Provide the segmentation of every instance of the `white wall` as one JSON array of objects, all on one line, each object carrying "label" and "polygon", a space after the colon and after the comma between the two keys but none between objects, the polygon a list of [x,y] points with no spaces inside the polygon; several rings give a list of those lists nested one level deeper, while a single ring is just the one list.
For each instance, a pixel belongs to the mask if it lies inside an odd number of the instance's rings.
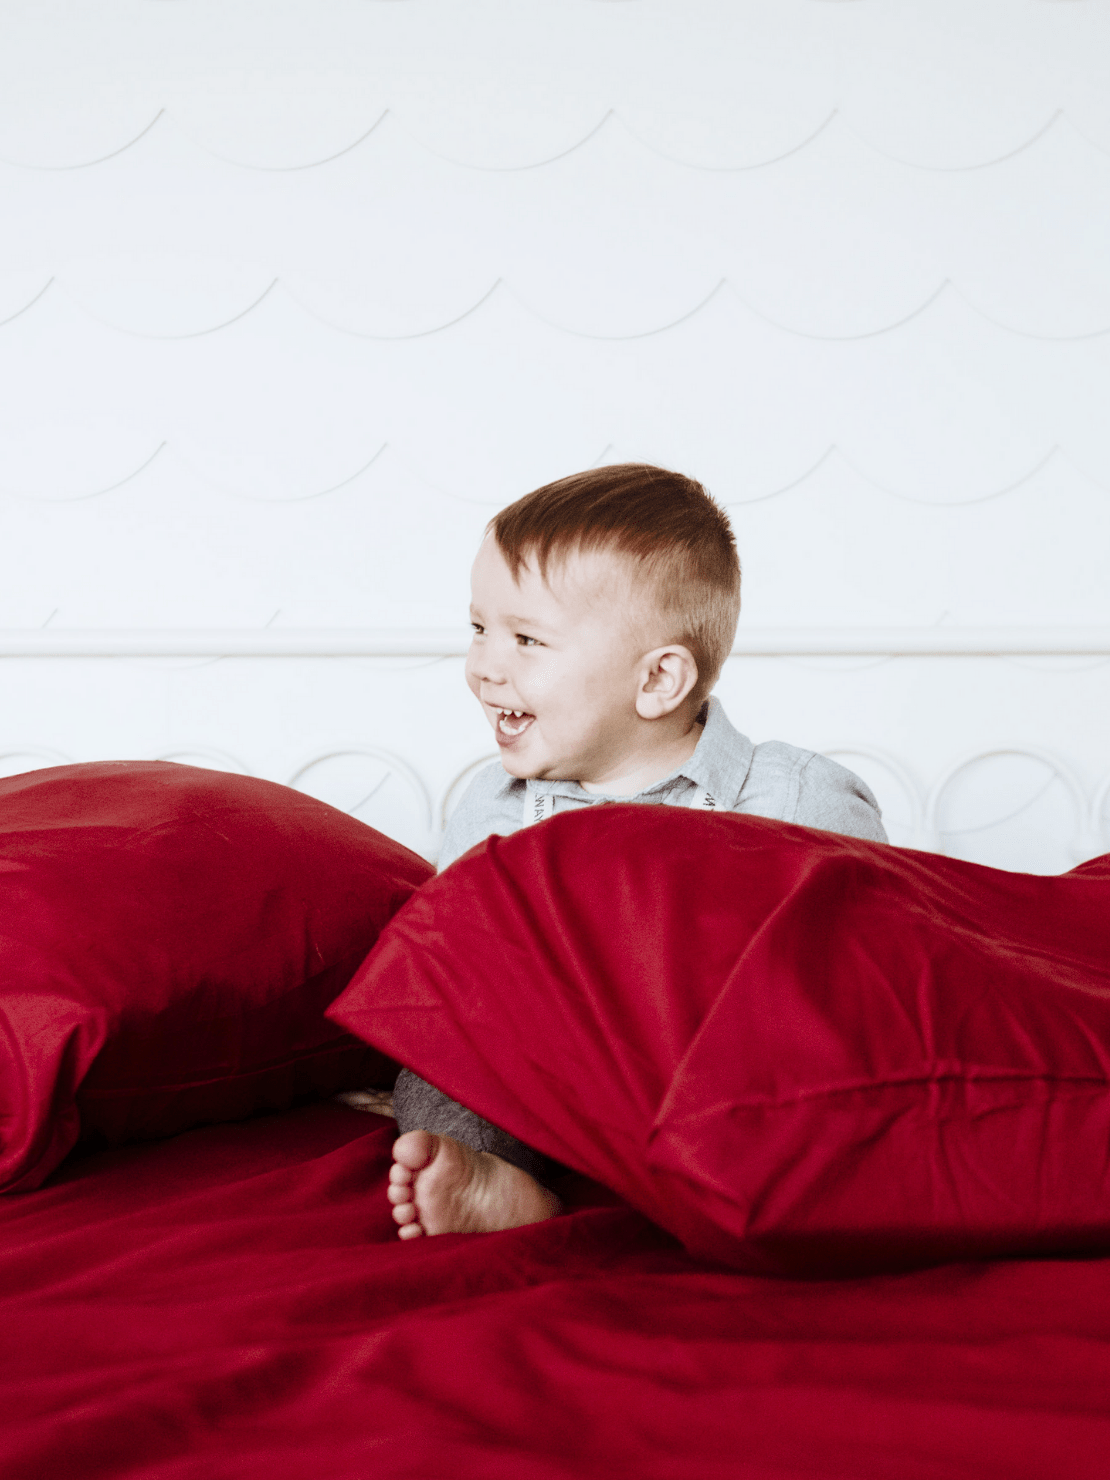
[{"label": "white wall", "polygon": [[895,839],[1008,866],[1054,871],[1110,846],[1110,7],[1097,0],[71,0],[0,0],[0,770],[111,756],[181,756],[302,784],[430,853],[458,776],[493,747],[461,677],[468,564],[484,523],[499,505],[547,480],[603,460],[657,460],[701,477],[733,513],[745,566],[746,615],[719,693],[742,729],[842,754],[879,789]]}]

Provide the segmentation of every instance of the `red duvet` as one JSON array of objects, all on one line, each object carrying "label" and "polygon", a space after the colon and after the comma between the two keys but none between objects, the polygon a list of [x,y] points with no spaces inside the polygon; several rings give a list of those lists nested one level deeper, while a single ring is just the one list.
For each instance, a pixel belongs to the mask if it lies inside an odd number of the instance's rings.
[{"label": "red duvet", "polygon": [[1110,1260],[976,1263],[846,1281],[796,1281],[723,1272],[697,1263],[635,1212],[588,1201],[553,1221],[512,1232],[398,1242],[384,1196],[392,1126],[329,1103],[72,1161],[42,1190],[0,1204],[1,1472],[5,1480],[225,1480],[372,1480],[376,1477],[652,1477],[697,1480],[953,1480],[1103,1480],[1110,1471]]},{"label": "red duvet", "polygon": [[[369,1480],[624,1476],[691,1480],[1105,1480],[1110,1471],[1110,1057],[1110,872],[1104,862],[1056,880],[1033,880],[766,822],[633,806],[574,815],[485,846],[421,889],[395,919],[336,1011],[341,1020],[543,1150],[619,1190],[638,1212],[580,1174],[561,1217],[513,1232],[398,1241],[385,1194],[393,1126],[329,1102],[69,1159],[37,1190],[0,1198],[0,1478],[11,1480]],[[928,1258],[953,1261],[913,1272],[844,1273],[853,1265]]]}]

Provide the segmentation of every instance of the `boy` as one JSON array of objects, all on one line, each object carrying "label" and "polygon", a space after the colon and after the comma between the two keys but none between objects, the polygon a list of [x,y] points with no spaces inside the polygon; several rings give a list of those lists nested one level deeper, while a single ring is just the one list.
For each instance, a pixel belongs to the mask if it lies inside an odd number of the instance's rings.
[{"label": "boy", "polygon": [[[886,842],[875,797],[858,777],[824,757],[777,742],[754,746],[728,723],[718,700],[708,698],[734,640],[740,605],[740,566],[728,517],[696,481],[650,465],[628,464],[589,471],[541,488],[504,509],[491,522],[473,567],[472,643],[466,665],[467,680],[494,732],[502,757],[475,776],[446,828],[440,868],[492,833],[507,833],[560,812],[608,800],[732,810]],[[455,1231],[490,1231],[540,1221],[560,1211],[559,1199],[547,1184],[559,1168],[405,1070],[393,1094],[399,1129],[388,1193],[401,1238]]]}]

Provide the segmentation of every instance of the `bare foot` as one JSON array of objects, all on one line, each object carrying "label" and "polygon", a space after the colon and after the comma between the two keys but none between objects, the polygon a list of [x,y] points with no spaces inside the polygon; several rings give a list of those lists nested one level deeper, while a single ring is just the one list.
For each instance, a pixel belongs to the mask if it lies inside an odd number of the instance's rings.
[{"label": "bare foot", "polygon": [[561,1211],[560,1200],[521,1169],[488,1152],[479,1152],[450,1137],[415,1129],[400,1136],[394,1144],[388,1194],[401,1239],[452,1232],[498,1231],[546,1220]]}]

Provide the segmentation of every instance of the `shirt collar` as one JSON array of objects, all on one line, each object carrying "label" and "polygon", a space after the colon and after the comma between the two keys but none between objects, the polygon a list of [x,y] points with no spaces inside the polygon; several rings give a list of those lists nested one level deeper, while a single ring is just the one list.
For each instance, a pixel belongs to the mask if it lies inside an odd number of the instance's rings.
[{"label": "shirt collar", "polygon": [[754,750],[752,742],[729,722],[719,698],[712,696],[708,700],[702,736],[693,754],[678,773],[706,789],[724,811],[735,807],[751,766]]},{"label": "shirt collar", "polygon": [[703,786],[723,811],[734,808],[747,777],[754,751],[753,743],[731,725],[719,700],[711,695],[705,706],[702,734],[693,753],[686,762],[671,773],[633,796],[611,797],[587,791],[575,781],[556,781],[529,779],[526,783],[506,773],[498,792],[501,797],[522,786],[535,793],[569,797],[592,802],[606,800],[633,801],[670,790],[678,779],[685,779],[697,786]]}]

